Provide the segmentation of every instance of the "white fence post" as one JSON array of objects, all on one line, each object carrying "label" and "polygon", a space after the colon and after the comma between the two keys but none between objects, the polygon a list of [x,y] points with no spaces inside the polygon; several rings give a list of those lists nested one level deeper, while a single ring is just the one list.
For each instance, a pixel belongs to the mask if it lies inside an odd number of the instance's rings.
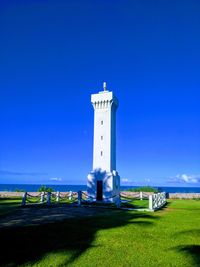
[{"label": "white fence post", "polygon": [[26,205],[27,192],[24,192],[23,196],[22,197],[22,201],[21,205],[24,206]]},{"label": "white fence post", "polygon": [[47,192],[47,205],[50,205],[51,203],[51,192]]},{"label": "white fence post", "polygon": [[69,199],[71,202],[72,198],[72,191],[69,191]]},{"label": "white fence post", "polygon": [[140,192],[140,200],[143,200],[143,192]]},{"label": "white fence post", "polygon": [[44,201],[45,192],[41,192],[40,202],[43,203]]},{"label": "white fence post", "polygon": [[153,195],[149,195],[149,209],[150,211],[154,211],[153,206]]},{"label": "white fence post", "polygon": [[60,193],[61,192],[57,191],[56,196],[56,202],[59,202],[60,198]]},{"label": "white fence post", "polygon": [[158,199],[157,203],[157,207],[160,207],[161,205],[161,193],[158,193],[157,196]]},{"label": "white fence post", "polygon": [[121,199],[119,194],[117,197],[116,195],[116,207],[119,208],[121,207]]},{"label": "white fence post", "polygon": [[78,206],[81,206],[82,192],[83,191],[78,191]]},{"label": "white fence post", "polygon": [[166,204],[166,192],[162,192],[164,193],[164,201]]}]

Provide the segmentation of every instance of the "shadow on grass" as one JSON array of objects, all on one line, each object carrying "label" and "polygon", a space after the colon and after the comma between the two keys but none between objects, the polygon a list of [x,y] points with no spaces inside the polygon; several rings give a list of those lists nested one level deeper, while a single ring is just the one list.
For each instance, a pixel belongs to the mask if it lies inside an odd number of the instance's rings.
[{"label": "shadow on grass", "polygon": [[13,203],[13,199],[12,198],[12,202],[7,201],[8,200],[11,200],[9,199],[4,199],[7,200],[4,202],[1,198],[0,203],[0,219],[4,217],[5,215],[10,213],[14,211],[15,210],[16,210],[20,207],[21,201],[19,204],[19,201],[15,199]]},{"label": "shadow on grass", "polygon": [[199,267],[200,265],[200,245],[186,245],[184,246],[185,245],[176,247],[176,250],[183,253],[188,254],[192,257],[193,261],[194,261],[193,266]]},{"label": "shadow on grass", "polygon": [[182,231],[175,234],[174,236],[184,235],[187,236],[199,236],[200,238],[200,229],[192,229],[190,230]]},{"label": "shadow on grass", "polygon": [[171,202],[167,201],[166,202],[162,207],[157,210],[160,211],[161,211],[166,209],[169,208],[170,204],[171,206]]},{"label": "shadow on grass", "polygon": [[[200,266],[200,245],[194,244],[196,245],[181,245],[175,248],[178,252],[182,252],[183,253],[191,256],[194,262],[193,266]],[[174,236],[176,237],[180,235],[186,236],[185,237],[186,239],[190,237],[199,237],[200,235],[200,229],[192,229],[190,230],[182,231],[175,234]]]},{"label": "shadow on grass", "polygon": [[98,230],[115,228],[125,226],[129,224],[137,224],[141,226],[149,226],[153,224],[153,220],[158,219],[159,217],[144,213],[123,211],[110,211],[109,213],[96,217],[84,217],[77,219],[68,219],[64,221],[35,226],[18,227],[4,228],[0,229],[0,239],[4,241],[1,249],[0,266],[15,266],[29,262],[33,263],[40,260],[44,256],[49,253],[66,252],[71,255],[67,261],[63,263],[63,267],[72,262],[76,259],[89,248],[94,247],[93,243]]}]

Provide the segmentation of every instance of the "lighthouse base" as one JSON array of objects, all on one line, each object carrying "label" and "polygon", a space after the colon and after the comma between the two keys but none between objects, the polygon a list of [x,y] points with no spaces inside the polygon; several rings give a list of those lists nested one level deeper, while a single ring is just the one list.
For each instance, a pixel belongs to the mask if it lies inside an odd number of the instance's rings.
[{"label": "lighthouse base", "polygon": [[87,179],[87,193],[89,200],[93,201],[108,202],[116,202],[120,193],[120,177],[117,172],[117,171],[113,170],[112,172],[107,172],[100,169],[96,169],[89,173]]}]

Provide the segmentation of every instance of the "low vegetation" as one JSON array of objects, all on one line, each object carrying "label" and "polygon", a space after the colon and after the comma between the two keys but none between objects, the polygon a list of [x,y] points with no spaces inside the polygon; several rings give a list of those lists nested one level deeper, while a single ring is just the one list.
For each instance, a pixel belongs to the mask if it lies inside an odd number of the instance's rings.
[{"label": "low vegetation", "polygon": [[111,210],[103,215],[69,219],[64,221],[47,224],[14,228],[0,228],[0,236],[3,241],[1,248],[0,266],[33,266],[37,267],[56,266],[126,266],[153,267],[158,266],[195,267],[200,266],[200,200],[171,200],[166,207],[157,212],[141,212],[133,211]]},{"label": "low vegetation", "polygon": [[50,193],[55,191],[52,187],[48,187],[43,185],[38,189],[38,192],[50,192]]},{"label": "low vegetation", "polygon": [[25,192],[25,190],[23,189],[17,188],[13,191],[18,192]]},{"label": "low vegetation", "polygon": [[126,191],[135,192],[152,192],[157,193],[158,191],[156,188],[148,186],[141,186],[143,187],[133,188],[126,189]]}]

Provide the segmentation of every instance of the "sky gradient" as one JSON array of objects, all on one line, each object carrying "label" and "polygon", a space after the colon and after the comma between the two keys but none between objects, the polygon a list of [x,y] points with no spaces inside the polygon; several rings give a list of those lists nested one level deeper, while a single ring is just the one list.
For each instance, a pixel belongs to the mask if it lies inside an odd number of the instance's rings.
[{"label": "sky gradient", "polygon": [[108,90],[112,90],[119,99],[119,108],[117,112],[117,169],[124,185],[135,185],[200,186],[200,110],[199,106],[200,86],[200,2],[196,0],[186,1],[144,1],[99,1],[95,0],[77,1],[35,1],[10,1],[0,2],[0,183],[85,184],[87,176],[92,167],[93,121],[93,110],[89,96],[102,90],[103,81],[107,82]]}]

